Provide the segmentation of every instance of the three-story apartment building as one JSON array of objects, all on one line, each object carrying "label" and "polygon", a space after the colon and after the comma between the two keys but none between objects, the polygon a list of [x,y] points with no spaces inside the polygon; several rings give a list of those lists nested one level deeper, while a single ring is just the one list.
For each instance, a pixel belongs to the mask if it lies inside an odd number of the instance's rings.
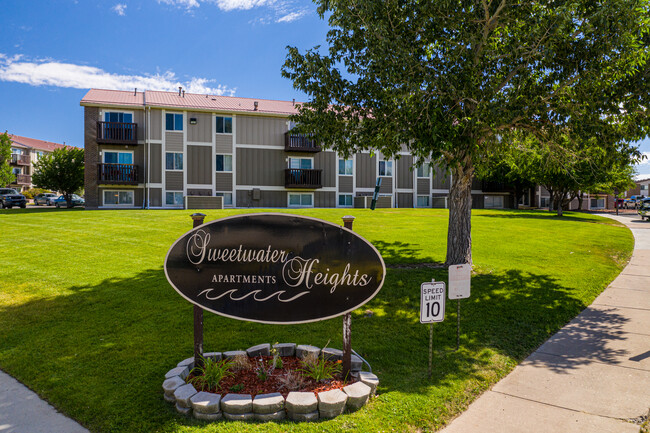
[{"label": "three-story apartment building", "polygon": [[32,176],[34,172],[34,164],[41,156],[51,153],[56,149],[65,147],[65,144],[56,143],[25,137],[9,134],[9,136],[12,142],[11,147],[11,159],[10,163],[14,176],[14,181],[10,186],[20,191],[29,189],[33,186],[32,181]]},{"label": "three-story apartment building", "polygon": [[[297,112],[294,102],[195,94],[157,91],[133,92],[92,89],[83,97],[85,133],[85,195],[87,208],[119,208],[123,207],[182,208],[188,196],[221,197],[224,207],[367,207],[370,201],[364,198],[373,193],[378,177],[381,181],[379,207],[446,207],[450,178],[445,170],[428,162],[415,168],[413,157],[405,150],[395,159],[386,159],[380,154],[360,153],[346,159],[307,136],[292,134],[289,116]],[[474,208],[513,206],[510,192],[476,181],[472,191]]]}]

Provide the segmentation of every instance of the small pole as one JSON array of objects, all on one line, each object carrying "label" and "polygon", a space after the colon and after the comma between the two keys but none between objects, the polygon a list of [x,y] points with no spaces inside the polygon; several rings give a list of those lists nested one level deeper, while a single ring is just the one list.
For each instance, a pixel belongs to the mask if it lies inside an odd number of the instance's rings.
[{"label": "small pole", "polygon": [[[202,357],[203,351],[203,309],[195,304],[193,308],[194,336],[194,363],[195,367],[202,367],[203,365]],[[193,229],[203,224],[206,215],[201,213],[195,213],[191,215],[193,222]]]},{"label": "small pole", "polygon": [[[346,313],[343,318],[343,348],[342,371],[343,378],[347,379],[351,370],[351,313]],[[343,216],[344,227],[347,229],[352,230],[353,224],[355,217],[351,216]]]},{"label": "small pole", "polygon": [[460,299],[457,299],[457,344],[456,351],[460,350],[459,349],[460,329]]},{"label": "small pole", "polygon": [[433,342],[433,323],[430,324],[429,341],[429,356],[428,373],[428,377],[431,378],[432,374],[432,362]]}]

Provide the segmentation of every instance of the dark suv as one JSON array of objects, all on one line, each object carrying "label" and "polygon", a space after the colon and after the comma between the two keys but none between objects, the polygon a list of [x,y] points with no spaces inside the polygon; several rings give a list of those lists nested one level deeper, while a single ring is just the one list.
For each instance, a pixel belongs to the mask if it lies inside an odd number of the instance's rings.
[{"label": "dark suv", "polygon": [[0,188],[0,208],[11,208],[14,206],[18,206],[22,208],[26,208],[26,197],[18,192],[14,189],[8,188]]}]

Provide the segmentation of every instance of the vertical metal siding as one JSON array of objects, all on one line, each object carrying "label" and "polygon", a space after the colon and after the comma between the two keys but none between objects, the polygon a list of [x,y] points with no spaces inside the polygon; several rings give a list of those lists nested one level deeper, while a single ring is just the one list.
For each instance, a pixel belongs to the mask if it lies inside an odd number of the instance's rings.
[{"label": "vertical metal siding", "polygon": [[237,185],[284,186],[284,170],[287,166],[286,160],[287,156],[283,150],[271,150],[244,148],[237,148],[236,165]]},{"label": "vertical metal siding", "polygon": [[144,198],[144,188],[138,188],[134,190],[134,207],[142,207],[144,203],[143,204]]},{"label": "vertical metal siding", "polygon": [[233,183],[232,179],[233,175],[230,173],[216,173],[216,191],[227,192],[232,191]]},{"label": "vertical metal siding", "polygon": [[183,134],[180,132],[165,132],[165,152],[183,152]]},{"label": "vertical metal siding", "polygon": [[249,116],[241,115],[237,117],[236,128],[237,142],[241,144],[284,146],[284,133],[288,130],[287,125],[287,118],[280,118],[256,116]]},{"label": "vertical metal siding", "polygon": [[339,191],[343,193],[352,193],[353,191],[353,176],[339,176]]},{"label": "vertical metal siding", "polygon": [[162,128],[162,110],[153,109],[150,113],[150,119],[149,117],[150,122],[149,127],[149,138],[153,140],[161,140],[162,138],[161,132]]},{"label": "vertical metal siding", "polygon": [[233,152],[232,135],[216,134],[216,153],[221,154],[232,154]]},{"label": "vertical metal siding", "polygon": [[316,191],[314,194],[314,207],[324,207],[331,208],[336,207],[336,193],[333,191]]},{"label": "vertical metal siding", "polygon": [[447,172],[446,167],[442,164],[433,164],[434,173],[433,182],[433,189],[449,189],[451,184],[449,175]]},{"label": "vertical metal siding", "polygon": [[413,167],[413,157],[410,155],[402,155],[399,160],[396,161],[396,168],[397,172],[393,174],[397,176],[397,188],[409,189],[413,188],[413,172],[410,167]]},{"label": "vertical metal siding", "polygon": [[430,184],[430,180],[427,178],[418,178],[417,181],[417,194],[420,195],[429,195],[429,194],[431,190]]},{"label": "vertical metal siding", "polygon": [[398,207],[401,208],[412,208],[413,206],[413,195],[410,193],[398,193],[397,195]]},{"label": "vertical metal siding", "polygon": [[236,190],[236,207],[287,207],[287,193],[283,191],[261,191],[260,200],[252,200],[252,190]]},{"label": "vertical metal siding", "polygon": [[161,144],[150,144],[150,156],[149,154],[150,162],[149,166],[150,168],[150,182],[155,183],[162,183],[162,165]]},{"label": "vertical metal siding", "polygon": [[185,169],[187,172],[187,180],[188,184],[212,184],[212,148],[207,146],[193,146],[189,145],[187,148],[187,161]]},{"label": "vertical metal siding", "polygon": [[154,207],[158,207],[162,206],[162,189],[160,188],[151,188],[149,193],[150,205],[150,206]]},{"label": "vertical metal siding", "polygon": [[[205,113],[189,112],[187,115],[187,137],[188,141],[197,142],[202,142],[211,143],[212,141],[211,137],[212,133],[212,115],[209,113]],[[190,118],[196,118],[198,122],[194,125],[190,124]]]},{"label": "vertical metal siding", "polygon": [[175,171],[166,171],[165,176],[165,189],[172,191],[183,191],[183,173]]},{"label": "vertical metal siding", "polygon": [[144,110],[135,110],[134,112],[134,116],[133,120],[137,125],[137,139],[140,140],[144,140],[145,125],[144,124]]},{"label": "vertical metal siding", "polygon": [[356,167],[355,167],[357,179],[356,184],[357,188],[371,188],[375,186],[376,178],[376,156],[370,157],[370,155],[361,153],[356,155]]},{"label": "vertical metal siding", "polygon": [[384,194],[392,194],[393,190],[392,185],[392,177],[382,177],[382,183],[380,187],[379,193]]},{"label": "vertical metal siding", "polygon": [[336,154],[333,152],[320,152],[314,155],[314,169],[322,169],[322,187],[335,187],[336,183],[337,163]]}]

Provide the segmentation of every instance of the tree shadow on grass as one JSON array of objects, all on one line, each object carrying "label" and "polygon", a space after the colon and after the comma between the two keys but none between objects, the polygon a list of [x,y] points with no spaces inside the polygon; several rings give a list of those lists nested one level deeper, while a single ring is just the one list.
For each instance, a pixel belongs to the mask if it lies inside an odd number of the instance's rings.
[{"label": "tree shadow on grass", "polygon": [[387,242],[374,240],[372,243],[379,252],[387,264],[420,263],[427,263],[437,265],[441,265],[442,263],[433,259],[432,257],[423,257],[422,254],[423,248],[418,245],[405,242],[396,241],[394,242]]},{"label": "tree shadow on grass", "polygon": [[[565,211],[563,216],[558,216],[557,213],[553,213],[545,211],[538,211],[534,213],[530,211],[508,211],[509,212],[473,215],[473,218],[490,218],[513,219],[532,219],[556,221],[569,222],[583,222],[599,224],[603,224],[603,222],[593,218],[586,218],[578,216],[580,213]],[[611,220],[612,224],[615,224],[614,220]]]}]

